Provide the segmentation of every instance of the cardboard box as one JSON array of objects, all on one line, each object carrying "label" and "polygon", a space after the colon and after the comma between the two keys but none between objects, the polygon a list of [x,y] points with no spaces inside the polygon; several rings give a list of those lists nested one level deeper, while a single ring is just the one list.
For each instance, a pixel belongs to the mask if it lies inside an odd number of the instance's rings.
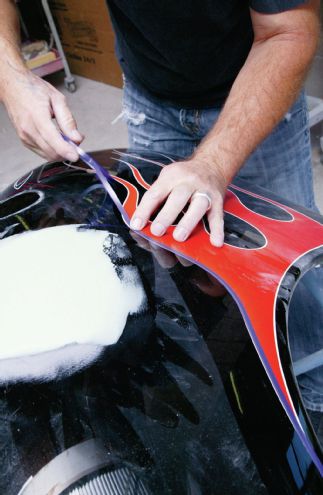
[{"label": "cardboard box", "polygon": [[122,73],[114,52],[114,47],[115,41],[108,10],[105,0],[91,0],[90,2],[86,0],[50,0],[50,6],[61,40],[64,50],[72,72],[76,74],[113,85],[113,86],[122,87]]}]

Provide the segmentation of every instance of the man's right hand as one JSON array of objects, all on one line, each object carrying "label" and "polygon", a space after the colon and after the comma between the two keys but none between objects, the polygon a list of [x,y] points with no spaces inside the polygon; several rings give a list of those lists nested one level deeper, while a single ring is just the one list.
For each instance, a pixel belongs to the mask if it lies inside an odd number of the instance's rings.
[{"label": "man's right hand", "polygon": [[[78,158],[78,154],[74,147],[62,139],[60,132],[66,135],[78,145],[84,138],[77,129],[76,123],[63,95],[47,82],[27,70],[23,71],[17,70],[15,77],[10,77],[10,83],[5,85],[2,89],[1,99],[6,107],[10,118],[18,134],[24,145],[49,161],[65,159],[75,162]],[[57,127],[53,120],[56,119]]]}]

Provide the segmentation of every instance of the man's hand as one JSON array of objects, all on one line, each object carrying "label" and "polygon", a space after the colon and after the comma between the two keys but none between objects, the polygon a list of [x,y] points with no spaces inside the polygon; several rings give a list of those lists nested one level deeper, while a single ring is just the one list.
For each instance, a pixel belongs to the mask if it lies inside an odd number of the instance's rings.
[{"label": "man's hand", "polygon": [[[319,0],[309,0],[296,8],[276,14],[264,14],[251,10],[251,19],[254,31],[254,42],[248,57],[235,81],[217,122],[199,146],[190,160],[169,165],[163,170],[158,179],[144,196],[132,219],[131,226],[134,230],[139,230],[145,226],[154,210],[168,199],[150,228],[154,235],[162,235],[190,200],[195,191],[207,193],[211,200],[211,208],[207,214],[211,231],[211,243],[216,246],[221,246],[223,242],[223,219],[222,206],[226,187],[250,155],[279,122],[290,107],[300,90],[317,45],[319,30],[318,14]],[[198,195],[191,203],[187,211],[174,232],[174,238],[180,242],[186,239],[207,210],[208,200]]]},{"label": "man's hand", "polygon": [[[28,71],[18,70],[14,79],[3,89],[2,98],[12,122],[18,134],[24,145],[41,156],[48,160],[66,159],[74,162],[79,158],[76,150],[62,138],[60,131],[67,135],[73,141],[78,144],[82,141],[83,137],[77,129],[75,121],[68,107],[64,96],[47,82]],[[53,118],[56,119],[57,126],[53,123]]]},{"label": "man's hand", "polygon": [[[82,135],[78,132],[75,121],[66,103],[64,96],[48,83],[35,75],[26,68],[20,52],[19,18],[14,0],[0,0],[0,100],[4,103],[19,136],[25,145],[33,151],[50,160],[63,159],[74,161],[78,160],[78,155],[73,146],[65,142],[61,136],[59,131],[63,132],[73,141],[78,144],[83,140]],[[55,118],[58,128],[54,125],[53,118]]]},{"label": "man's hand", "polygon": [[[223,227],[223,200],[228,182],[223,175],[220,168],[203,159],[194,156],[186,161],[174,163],[163,168],[157,180],[144,195],[131,220],[131,229],[140,230],[144,227],[155,210],[165,202],[162,208],[152,223],[151,232],[157,236],[162,236],[188,204],[187,210],[176,227],[173,235],[176,240],[181,242],[187,239],[203,216],[207,214],[211,234],[210,241],[214,246],[222,247],[224,238]],[[195,192],[206,193],[207,196],[201,195],[193,196]],[[208,195],[211,201],[209,205]]]}]

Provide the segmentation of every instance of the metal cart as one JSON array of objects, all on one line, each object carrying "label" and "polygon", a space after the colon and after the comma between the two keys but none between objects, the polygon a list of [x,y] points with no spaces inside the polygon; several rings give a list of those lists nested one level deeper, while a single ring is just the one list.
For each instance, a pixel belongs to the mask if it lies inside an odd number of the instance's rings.
[{"label": "metal cart", "polygon": [[[61,70],[64,70],[65,74],[64,82],[65,86],[68,91],[73,92],[76,90],[76,84],[75,79],[71,73],[56,27],[49,5],[47,0],[41,0],[41,5],[47,20],[50,31],[56,46],[57,58],[54,60],[32,69],[33,72],[40,77],[43,77]],[[21,22],[24,29],[27,32],[23,19],[21,17]]]}]

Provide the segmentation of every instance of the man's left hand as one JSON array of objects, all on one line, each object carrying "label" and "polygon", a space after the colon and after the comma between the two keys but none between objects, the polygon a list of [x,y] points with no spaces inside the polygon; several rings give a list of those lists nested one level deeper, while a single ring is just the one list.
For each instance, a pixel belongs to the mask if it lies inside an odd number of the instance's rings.
[{"label": "man's left hand", "polygon": [[175,229],[173,235],[175,240],[182,242],[187,239],[203,216],[207,214],[210,231],[210,241],[212,245],[219,247],[223,245],[224,236],[223,225],[223,201],[226,189],[228,184],[218,168],[204,160],[193,157],[186,161],[176,162],[163,168],[158,178],[144,195],[131,220],[131,229],[140,230],[146,226],[151,216],[158,207],[165,203],[151,225],[151,232],[156,236],[162,236],[173,223],[186,206],[188,207]]}]

